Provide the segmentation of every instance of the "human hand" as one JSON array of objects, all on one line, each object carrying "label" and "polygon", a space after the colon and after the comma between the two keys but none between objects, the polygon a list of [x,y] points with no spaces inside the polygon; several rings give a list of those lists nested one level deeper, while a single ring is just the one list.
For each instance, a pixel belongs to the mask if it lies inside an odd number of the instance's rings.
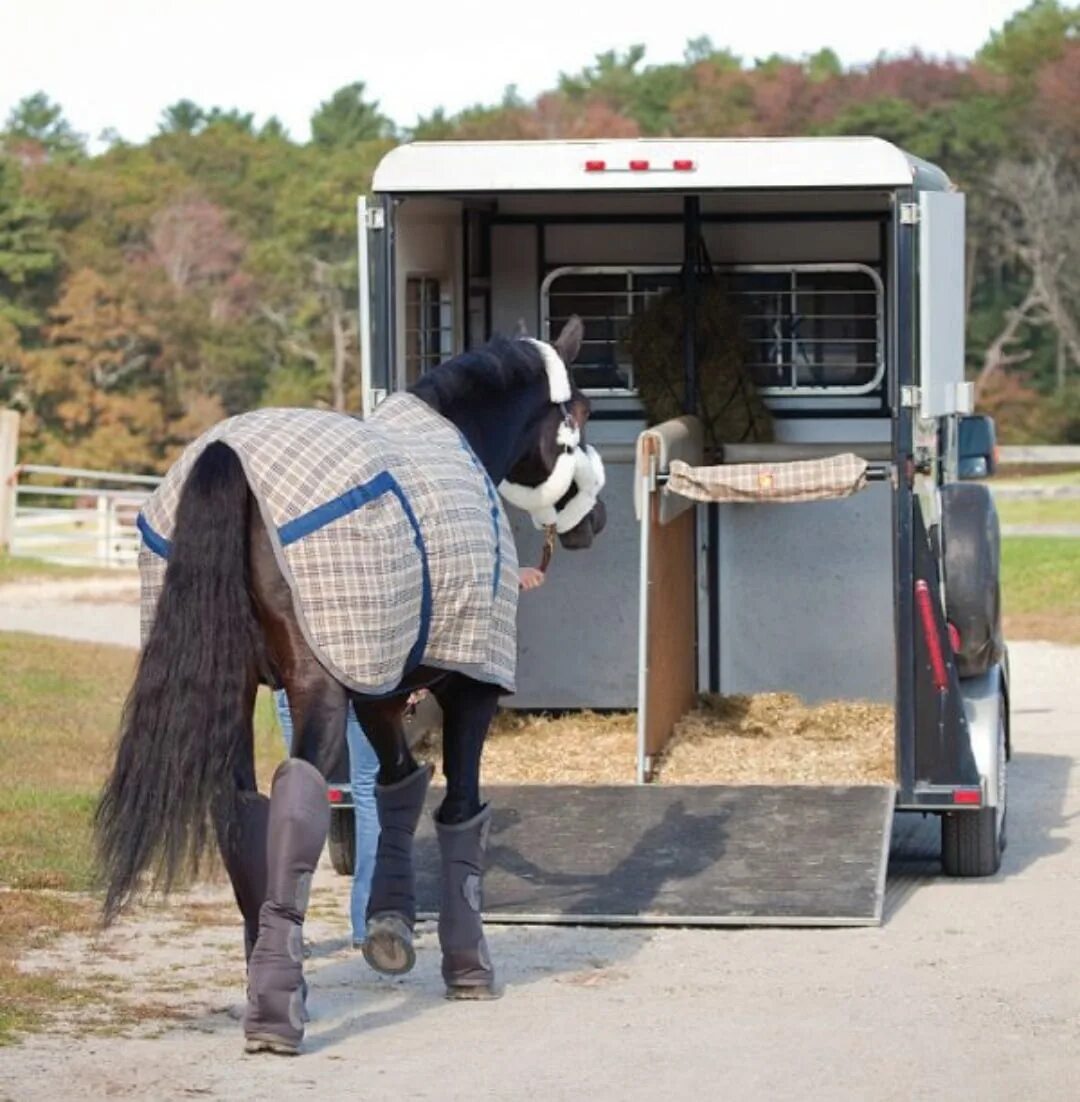
[{"label": "human hand", "polygon": [[519,573],[519,588],[522,590],[529,590],[536,589],[544,583],[546,575],[538,569],[531,567],[521,567]]}]

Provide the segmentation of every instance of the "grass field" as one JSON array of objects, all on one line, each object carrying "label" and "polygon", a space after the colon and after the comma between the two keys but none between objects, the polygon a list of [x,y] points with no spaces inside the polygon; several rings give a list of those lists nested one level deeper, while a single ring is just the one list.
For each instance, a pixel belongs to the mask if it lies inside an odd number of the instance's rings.
[{"label": "grass field", "polygon": [[1080,644],[1080,539],[1044,537],[1015,537],[1004,539],[1002,547],[1002,572],[1006,639],[1042,639],[1061,643]]},{"label": "grass field", "polygon": [[0,552],[0,584],[17,581],[44,578],[85,577],[103,574],[102,569],[59,565],[32,558],[12,557]]},{"label": "grass field", "polygon": [[1074,467],[1064,469],[1034,465],[1023,467],[999,468],[999,472],[993,479],[991,485],[1015,486],[1020,485],[1071,485],[1080,486],[1080,470]]},{"label": "grass field", "polygon": [[1014,524],[1037,525],[1080,525],[1080,498],[1025,498],[1019,499],[999,498],[996,503],[999,519],[1003,525]]},{"label": "grass field", "polygon": [[[65,932],[90,929],[97,921],[97,904],[85,894],[94,884],[89,828],[97,794],[107,771],[118,717],[135,665],[131,650],[50,640],[32,636],[0,633],[0,761],[4,762],[0,775],[0,1045],[39,1023],[45,1014],[86,997],[85,990],[67,985],[58,976],[19,973],[14,964],[24,950]],[[265,779],[283,753],[271,699],[263,693],[256,713],[257,749],[261,774]]]}]

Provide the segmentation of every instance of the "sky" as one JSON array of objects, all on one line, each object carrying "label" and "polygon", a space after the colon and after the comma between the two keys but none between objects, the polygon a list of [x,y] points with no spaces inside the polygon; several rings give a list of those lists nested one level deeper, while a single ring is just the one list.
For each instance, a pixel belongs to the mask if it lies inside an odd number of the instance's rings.
[{"label": "sky", "polygon": [[830,45],[847,65],[916,48],[930,55],[970,57],[1021,4],[1013,0],[907,0],[902,4],[877,0],[653,0],[549,0],[533,4],[435,0],[350,4],[333,0],[0,0],[0,123],[19,99],[40,90],[61,104],[70,123],[93,141],[108,127],[133,142],[154,133],[163,107],[185,97],[201,105],[254,111],[258,123],[276,114],[297,140],[307,140],[311,113],[337,88],[360,79],[388,116],[405,126],[440,105],[452,112],[477,102],[494,103],[511,83],[527,98],[554,85],[560,72],[579,72],[598,52],[642,42],[652,63],[679,60],[688,39],[702,35],[748,59],[778,53],[798,57]]}]

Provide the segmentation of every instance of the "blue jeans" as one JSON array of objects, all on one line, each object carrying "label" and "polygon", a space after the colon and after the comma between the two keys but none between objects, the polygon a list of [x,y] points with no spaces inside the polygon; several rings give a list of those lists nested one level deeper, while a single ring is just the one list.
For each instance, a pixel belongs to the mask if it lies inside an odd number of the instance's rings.
[{"label": "blue jeans", "polygon": [[[350,786],[353,800],[355,824],[355,860],[350,909],[353,941],[362,941],[365,935],[367,907],[379,836],[379,825],[375,796],[375,786],[379,765],[375,752],[350,707],[346,731],[350,768]],[[291,751],[293,728],[286,695],[282,689],[274,693],[287,753]]]}]

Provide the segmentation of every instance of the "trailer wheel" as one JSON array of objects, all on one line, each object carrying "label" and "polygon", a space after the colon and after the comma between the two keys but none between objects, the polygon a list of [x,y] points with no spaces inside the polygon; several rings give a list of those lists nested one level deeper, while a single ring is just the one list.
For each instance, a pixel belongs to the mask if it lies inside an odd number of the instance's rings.
[{"label": "trailer wheel", "polygon": [[997,771],[998,806],[966,812],[945,812],[941,818],[943,871],[949,876],[970,878],[991,876],[999,871],[1006,844],[1007,792],[1007,770],[1006,723],[1003,700],[1000,707]]},{"label": "trailer wheel", "polygon": [[355,827],[354,812],[352,808],[331,811],[331,816],[328,843],[330,859],[334,869],[340,876],[352,876],[355,866]]},{"label": "trailer wheel", "polygon": [[1000,603],[1000,529],[993,498],[987,486],[962,481],[944,486],[941,492],[942,526],[946,616],[960,634],[960,648],[956,656],[957,673],[961,678],[979,676],[1000,660],[1002,649]]}]

